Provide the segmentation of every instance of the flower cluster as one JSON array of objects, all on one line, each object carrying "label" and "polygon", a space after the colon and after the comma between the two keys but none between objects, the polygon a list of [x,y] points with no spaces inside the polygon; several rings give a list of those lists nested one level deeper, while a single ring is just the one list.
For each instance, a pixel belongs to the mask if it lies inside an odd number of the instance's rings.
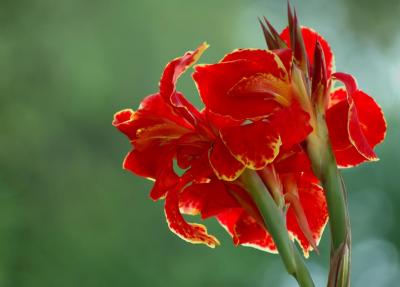
[{"label": "flower cluster", "polygon": [[[193,106],[175,86],[179,78],[189,67],[195,64],[208,46],[204,43],[195,50],[169,62],[162,75],[158,93],[146,97],[136,111],[126,109],[115,114],[113,124],[130,139],[132,149],[124,160],[123,167],[137,175],[154,180],[154,185],[150,193],[152,200],[165,199],[165,213],[169,228],[184,240],[194,243],[201,243],[213,247],[219,244],[218,240],[208,233],[203,225],[187,222],[181,214],[200,215],[202,219],[214,217],[231,236],[235,244],[255,247],[270,252],[277,252],[276,246],[262,219],[260,212],[242,181],[242,174],[247,169],[256,170],[286,219],[287,230],[299,243],[305,255],[311,250],[316,248],[328,219],[328,212],[323,190],[310,161],[307,146],[309,137],[318,137],[318,122],[323,118],[326,122],[330,141],[339,167],[350,167],[378,158],[372,149],[384,139],[386,126],[382,111],[372,98],[358,88],[354,78],[347,74],[335,72],[333,55],[328,43],[312,29],[296,27],[296,19],[291,17],[287,28],[279,35],[266,19],[262,26],[269,49],[238,49],[224,56],[218,63],[194,66],[193,78],[205,107],[201,111]],[[334,88],[333,82],[344,84]]]}]

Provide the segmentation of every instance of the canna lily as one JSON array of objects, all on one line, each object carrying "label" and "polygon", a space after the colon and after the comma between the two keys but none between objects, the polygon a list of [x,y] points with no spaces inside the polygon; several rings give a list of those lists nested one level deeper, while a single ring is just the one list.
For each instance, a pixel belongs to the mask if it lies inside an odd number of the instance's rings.
[{"label": "canna lily", "polygon": [[[146,97],[136,111],[126,109],[115,114],[113,124],[130,139],[133,148],[124,159],[123,167],[138,175],[155,181],[149,196],[154,200],[165,198],[165,214],[170,230],[185,240],[194,243],[201,243],[213,247],[219,244],[218,240],[208,233],[203,225],[186,222],[181,214],[200,215],[204,219],[214,216],[233,238],[234,243],[254,247],[271,252],[277,252],[274,242],[264,224],[259,211],[241,181],[241,174],[246,168],[258,170],[266,184],[270,185],[274,198],[281,208],[282,212],[286,212],[288,230],[300,244],[305,255],[317,246],[327,221],[327,209],[322,189],[313,175],[306,154],[302,154],[305,158],[298,164],[300,144],[312,130],[308,123],[309,117],[296,101],[289,103],[280,95],[283,91],[289,94],[293,93],[289,84],[290,53],[288,49],[274,52],[259,50],[236,50],[223,58],[224,67],[234,65],[238,61],[251,72],[261,69],[267,74],[271,74],[279,85],[269,87],[274,90],[276,98],[284,100],[285,106],[281,107],[271,101],[255,112],[251,105],[237,106],[237,116],[244,111],[252,112],[251,117],[234,117],[228,113],[222,114],[207,108],[199,112],[181,93],[176,91],[176,82],[181,74],[196,62],[208,45],[202,44],[198,49],[172,61],[167,65],[161,78],[159,93]],[[246,105],[246,94],[236,103],[226,102],[230,109],[239,103]],[[243,80],[232,90],[240,91],[248,84]],[[253,61],[239,61],[244,55],[252,57]],[[183,173],[179,176],[174,165],[174,161]],[[275,113],[263,115],[264,109],[269,109]],[[299,126],[292,125],[297,121],[305,123]],[[208,66],[196,66],[199,70]],[[252,80],[259,80],[256,75]]]},{"label": "canna lily", "polygon": [[329,216],[331,232],[331,264],[328,286],[349,286],[351,238],[345,188],[337,167],[352,167],[365,162],[378,160],[373,148],[384,140],[386,132],[386,123],[381,109],[374,99],[358,88],[355,78],[347,73],[335,72],[334,57],[327,41],[313,29],[299,26],[296,15],[288,4],[289,25],[279,34],[265,17],[260,23],[269,49],[238,49],[224,56],[218,63],[194,66],[193,78],[205,107],[200,111],[175,89],[178,79],[190,66],[194,65],[208,46],[204,44],[167,64],[161,78],[159,92],[145,98],[136,111],[126,109],[115,114],[113,125],[129,138],[133,148],[124,159],[123,167],[137,175],[148,178],[155,182],[149,196],[154,200],[165,199],[165,215],[170,230],[186,241],[214,247],[219,244],[218,239],[208,233],[206,227],[200,224],[187,222],[182,215],[199,215],[203,219],[214,217],[230,235],[235,245],[251,246],[266,251],[280,254],[286,269],[301,286],[315,286],[308,271],[292,241],[297,240],[306,258],[311,250],[316,250]]},{"label": "canna lily", "polygon": [[[293,17],[290,26],[286,28],[279,35],[265,18],[266,24],[262,24],[268,46],[274,50],[258,50],[244,49],[229,54],[216,64],[196,66],[193,77],[196,82],[202,99],[208,109],[216,113],[230,116],[235,119],[251,119],[272,116],[278,112],[291,106],[299,104],[303,110],[313,116],[313,105],[321,105],[326,115],[330,138],[338,166],[343,167],[351,167],[367,161],[374,161],[378,159],[373,149],[378,144],[384,140],[386,129],[386,123],[381,109],[372,97],[357,88],[357,84],[352,76],[342,73],[335,73],[334,57],[329,45],[325,39],[312,29],[305,27],[299,29],[301,36],[296,33],[297,18]],[[314,92],[318,86],[324,85],[324,93],[328,93],[327,97],[323,96],[322,103],[316,103],[317,99],[309,99],[306,90],[312,88]],[[303,76],[299,75],[299,70],[303,70],[312,82],[309,87],[304,86]],[[340,82],[346,84],[330,91],[333,81]],[[294,118],[288,124],[299,123],[300,126],[308,123]],[[315,124],[312,119],[310,124],[315,129]],[[297,43],[292,45],[293,40]]]}]

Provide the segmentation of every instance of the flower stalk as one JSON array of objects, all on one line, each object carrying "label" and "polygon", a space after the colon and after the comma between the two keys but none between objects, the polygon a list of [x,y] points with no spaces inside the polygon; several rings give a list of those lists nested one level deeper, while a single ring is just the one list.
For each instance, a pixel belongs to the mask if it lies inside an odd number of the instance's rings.
[{"label": "flower stalk", "polygon": [[300,93],[304,98],[311,99],[308,104],[303,104],[310,113],[310,121],[313,128],[313,132],[309,134],[306,140],[306,147],[314,174],[318,177],[325,191],[326,201],[327,201],[331,234],[331,254],[330,269],[328,281],[328,287],[346,287],[350,286],[350,270],[351,238],[350,223],[347,202],[347,196],[344,184],[340,174],[331,143],[326,118],[326,109],[329,98],[329,92],[331,83],[328,79],[324,52],[318,40],[314,51],[314,66],[311,84],[306,80],[297,79],[297,84]]},{"label": "flower stalk", "polygon": [[317,115],[317,127],[315,131],[310,134],[307,140],[307,149],[315,175],[319,178],[325,191],[330,220],[331,242],[331,252],[330,269],[328,281],[328,287],[346,287],[350,286],[351,241],[351,235],[350,224],[347,201],[347,195],[343,181],[337,167],[337,165],[329,139],[327,126],[324,118],[321,114]]},{"label": "flower stalk", "polygon": [[293,276],[301,287],[311,287],[315,286],[313,282],[310,274],[298,250],[294,245],[289,236],[286,225],[283,212],[278,207],[273,198],[256,171],[246,169],[241,176],[241,181],[248,191],[256,204],[262,216],[265,225],[268,231],[271,235],[277,247],[278,251],[288,273]]}]

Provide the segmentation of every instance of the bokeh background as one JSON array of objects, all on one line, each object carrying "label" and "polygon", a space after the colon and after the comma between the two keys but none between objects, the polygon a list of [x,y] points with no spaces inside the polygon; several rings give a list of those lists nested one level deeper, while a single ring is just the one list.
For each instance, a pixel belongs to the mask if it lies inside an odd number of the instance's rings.
[{"label": "bokeh background", "polygon": [[[256,17],[266,15],[280,30],[286,23],[286,1],[260,0],[206,0],[200,1],[108,0],[41,0],[25,1],[1,0],[0,5],[0,287],[127,286],[190,286],[194,287],[215,286],[243,287],[248,286],[297,286],[286,274],[279,258],[250,248],[232,246],[229,236],[212,220],[208,220],[209,229],[221,239],[222,246],[214,250],[201,246],[189,245],[171,233],[166,226],[161,202],[154,203],[147,196],[152,183],[121,170],[122,159],[130,147],[125,138],[111,126],[112,116],[118,110],[129,107],[136,108],[142,97],[157,90],[159,77],[166,63],[205,40],[212,45],[200,62],[215,62],[227,52],[238,47],[265,47]],[[389,125],[387,139],[377,150],[381,161],[343,172],[348,187],[353,231],[353,286],[398,286],[400,279],[399,179],[400,35],[399,28],[400,4],[398,0],[374,1],[358,0],[320,1],[292,1],[297,8],[301,23],[315,28],[328,39],[336,55],[336,69],[354,74],[362,88],[377,99],[386,113]],[[325,285],[329,249],[328,228],[321,243],[321,256],[313,254],[307,262],[319,287]],[[193,102],[201,104],[189,74],[178,85]]]}]

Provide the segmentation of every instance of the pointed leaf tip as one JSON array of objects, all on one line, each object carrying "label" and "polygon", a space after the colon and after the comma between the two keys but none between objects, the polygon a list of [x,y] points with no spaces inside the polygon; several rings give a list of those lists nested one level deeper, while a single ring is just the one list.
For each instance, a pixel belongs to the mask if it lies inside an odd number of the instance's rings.
[{"label": "pointed leaf tip", "polygon": [[270,32],[260,18],[258,18],[260,24],[264,35],[265,40],[269,49],[273,49],[274,47],[274,41],[273,37]]},{"label": "pointed leaf tip", "polygon": [[269,38],[271,43],[269,45],[268,43],[268,48],[272,50],[275,49],[280,49],[287,48],[287,46],[285,42],[282,39],[279,34],[273,26],[268,20],[265,16],[263,17],[265,24],[264,24],[260,21],[263,27],[263,31],[264,29],[266,30],[268,34],[268,38]]},{"label": "pointed leaf tip", "polygon": [[298,66],[302,69],[304,73],[309,74],[308,68],[309,66],[309,60],[306,53],[305,45],[303,37],[301,30],[301,26],[299,24],[297,14],[295,9],[292,10],[290,5],[288,2],[288,17],[290,37],[290,44],[294,54],[294,58]]},{"label": "pointed leaf tip", "polygon": [[314,58],[312,70],[312,101],[318,105],[324,111],[324,105],[327,99],[325,99],[328,86],[327,73],[325,58],[324,53],[322,47],[320,43],[317,38],[314,51]]}]

